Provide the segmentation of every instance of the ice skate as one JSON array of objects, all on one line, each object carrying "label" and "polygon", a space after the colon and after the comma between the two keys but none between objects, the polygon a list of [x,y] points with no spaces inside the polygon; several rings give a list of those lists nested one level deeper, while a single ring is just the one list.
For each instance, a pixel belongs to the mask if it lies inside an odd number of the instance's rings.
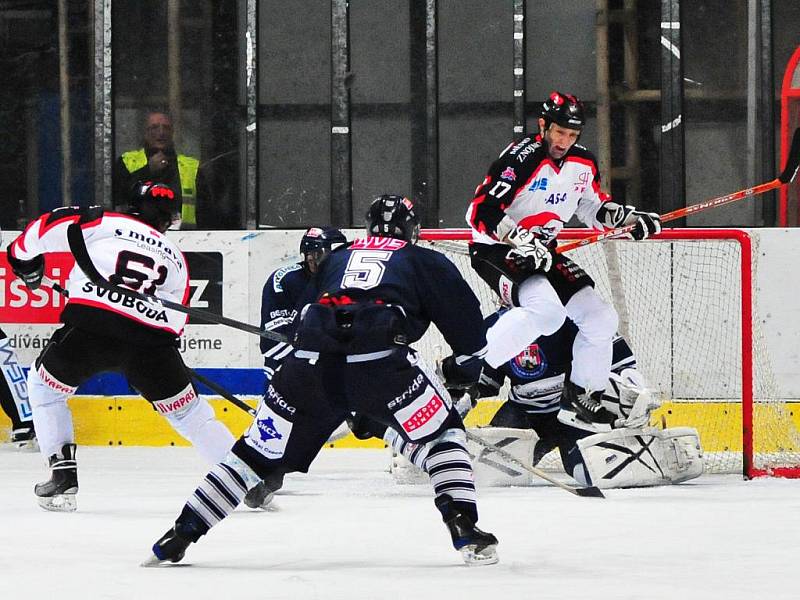
[{"label": "ice skate", "polygon": [[272,501],[275,495],[273,491],[270,490],[265,481],[262,481],[254,487],[250,489],[244,497],[243,501],[246,506],[252,509],[272,510],[274,508],[272,505]]},{"label": "ice skate", "polygon": [[610,431],[618,418],[616,414],[602,406],[600,401],[603,391],[589,392],[567,380],[562,392],[560,411],[557,418],[561,422],[586,431],[599,432]]},{"label": "ice skate", "polygon": [[31,424],[30,426],[25,426],[12,430],[10,439],[11,444],[17,449],[27,451],[38,451],[39,448],[34,428]]},{"label": "ice skate", "polygon": [[78,489],[77,466],[75,456],[76,444],[65,444],[62,448],[60,454],[51,455],[48,460],[51,471],[51,476],[50,480],[35,485],[34,492],[38,499],[39,505],[46,510],[61,512],[73,512],[77,509],[76,496]]},{"label": "ice skate", "polygon": [[186,550],[192,542],[181,537],[173,527],[168,531],[153,545],[152,550],[153,554],[147,559],[141,563],[141,567],[155,567],[165,565],[166,562],[176,563],[183,559]]},{"label": "ice skate", "polygon": [[475,526],[471,519],[456,508],[451,497],[445,494],[436,499],[436,506],[440,511],[451,536],[454,548],[460,552],[465,563],[470,566],[489,565],[497,563],[499,559],[496,549],[498,542],[497,538],[491,533],[484,532]]}]

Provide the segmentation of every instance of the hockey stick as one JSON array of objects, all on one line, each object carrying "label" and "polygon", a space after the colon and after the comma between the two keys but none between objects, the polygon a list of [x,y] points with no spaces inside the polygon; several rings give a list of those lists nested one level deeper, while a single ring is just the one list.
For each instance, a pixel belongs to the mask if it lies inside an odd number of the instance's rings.
[{"label": "hockey stick", "polygon": [[[195,382],[206,386],[218,395],[252,416],[255,417],[257,413],[255,409],[216,382],[202,375],[193,369],[186,367],[191,377]],[[43,284],[51,288],[64,297],[69,297],[68,291],[55,281],[45,276],[42,280]],[[341,427],[334,431],[326,442],[333,443],[347,436],[350,432],[349,428],[345,427],[341,432]]]},{"label": "hockey stick", "polygon": [[[682,217],[763,193],[780,187],[793,181],[800,166],[800,127],[794,132],[785,167],[781,174],[771,181],[682,208],[661,215],[660,220],[664,223],[678,219]],[[633,224],[614,229],[571,242],[559,245],[555,252],[560,255],[571,250],[611,238],[616,238],[632,231],[637,224]]]},{"label": "hockey stick", "polygon": [[[242,410],[249,413],[252,417],[256,415],[256,411],[246,403],[215,382],[200,374],[191,368],[187,367],[188,372],[191,378],[197,383],[201,383]],[[69,298],[69,292],[65,289],[57,282],[45,276],[42,279],[42,283],[64,297]]]},{"label": "hockey stick", "polygon": [[468,440],[472,441],[490,452],[494,452],[507,461],[530,472],[540,478],[568,492],[581,497],[587,497],[606,498],[600,489],[594,486],[584,487],[574,487],[564,483],[551,476],[542,470],[532,466],[528,465],[501,448],[486,441],[468,430],[466,430],[466,435]]},{"label": "hockey stick", "polygon": [[[228,401],[255,417],[257,413],[257,411],[235,396],[219,384],[209,379],[195,371],[187,367],[192,378],[196,381],[204,385]],[[343,431],[339,431],[341,427],[332,433],[326,443],[332,443],[347,436],[350,432],[349,428],[345,427]]]},{"label": "hockey stick", "polygon": [[80,226],[76,222],[68,225],[67,236],[70,249],[79,267],[93,284],[110,291],[115,291],[135,299],[151,304],[159,304],[166,308],[189,315],[205,322],[223,325],[278,342],[288,342],[286,336],[216,314],[187,306],[151,295],[138,292],[127,287],[114,285],[103,277],[97,270],[90,258]]}]

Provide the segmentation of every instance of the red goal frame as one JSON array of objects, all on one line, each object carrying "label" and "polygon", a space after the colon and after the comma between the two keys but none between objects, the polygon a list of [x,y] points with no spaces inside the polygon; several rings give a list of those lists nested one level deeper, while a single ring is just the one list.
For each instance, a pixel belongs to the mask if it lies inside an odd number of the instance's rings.
[{"label": "red goal frame", "polygon": [[[746,231],[739,229],[695,228],[673,228],[665,229],[652,239],[675,240],[731,240],[740,244],[741,296],[740,300],[741,320],[741,351],[742,419],[743,477],[747,479],[763,476],[773,476],[791,478],[800,478],[800,467],[783,467],[771,469],[756,468],[754,463],[753,420],[754,385],[753,346],[753,299],[752,290],[753,282],[752,245],[750,236]],[[436,241],[440,240],[467,241],[471,239],[471,231],[467,229],[422,229],[420,237],[424,240]],[[564,229],[558,239],[582,239],[597,233],[588,229]]]}]

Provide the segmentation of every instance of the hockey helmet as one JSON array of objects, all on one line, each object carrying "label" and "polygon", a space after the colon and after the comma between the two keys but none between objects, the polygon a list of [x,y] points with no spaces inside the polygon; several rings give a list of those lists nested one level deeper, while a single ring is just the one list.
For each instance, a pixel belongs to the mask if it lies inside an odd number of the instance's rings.
[{"label": "hockey helmet", "polygon": [[547,100],[543,103],[540,116],[545,120],[545,130],[553,122],[562,127],[580,131],[584,126],[586,121],[583,103],[574,95],[553,91]]},{"label": "hockey helmet", "polygon": [[405,196],[384,194],[378,197],[371,203],[366,215],[366,227],[368,235],[376,237],[389,237],[404,240],[411,243],[415,243],[419,237],[420,223],[412,202]]},{"label": "hockey helmet", "polygon": [[304,234],[301,239],[300,246],[300,252],[304,258],[304,267],[314,274],[327,256],[334,248],[347,243],[347,239],[340,230],[329,226],[320,226],[322,227],[311,226]]},{"label": "hockey helmet", "polygon": [[172,223],[180,218],[181,202],[174,190],[166,184],[149,181],[140,181],[135,184],[130,197],[129,208],[129,213],[137,216],[143,221],[161,232],[165,231]]}]

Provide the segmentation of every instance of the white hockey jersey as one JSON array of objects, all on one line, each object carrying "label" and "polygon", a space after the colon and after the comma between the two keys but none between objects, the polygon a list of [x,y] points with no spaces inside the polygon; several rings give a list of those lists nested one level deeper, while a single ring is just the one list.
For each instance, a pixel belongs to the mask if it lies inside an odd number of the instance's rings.
[{"label": "white hockey jersey", "polygon": [[[100,207],[64,207],[43,215],[31,223],[9,247],[11,255],[21,260],[30,260],[41,254],[70,251],[67,236],[67,227],[73,223],[80,223],[90,258],[101,275],[112,283],[174,302],[185,304],[189,296],[189,277],[186,259],[179,249],[165,236],[145,223],[132,216],[113,212],[103,212]],[[159,304],[134,299],[119,292],[106,290],[93,284],[76,264],[70,273],[67,285],[69,299],[62,315],[62,322],[71,322],[70,317],[77,315],[81,325],[86,325],[87,313],[97,324],[88,328],[117,338],[124,335],[107,330],[107,320],[98,315],[97,310],[125,318],[122,329],[130,331],[130,322],[172,338],[181,334],[187,320],[187,315],[164,307]]]},{"label": "white hockey jersey", "polygon": [[595,158],[585,147],[574,144],[560,161],[555,161],[548,155],[545,145],[538,138],[528,137],[518,143],[509,145],[491,166],[483,182],[478,187],[466,215],[466,219],[473,231],[473,241],[486,244],[497,243],[497,227],[506,215],[517,225],[533,231],[546,243],[555,239],[563,227],[574,215],[586,225],[596,230],[607,229],[597,218],[598,209],[607,198],[600,190],[600,179]]}]

